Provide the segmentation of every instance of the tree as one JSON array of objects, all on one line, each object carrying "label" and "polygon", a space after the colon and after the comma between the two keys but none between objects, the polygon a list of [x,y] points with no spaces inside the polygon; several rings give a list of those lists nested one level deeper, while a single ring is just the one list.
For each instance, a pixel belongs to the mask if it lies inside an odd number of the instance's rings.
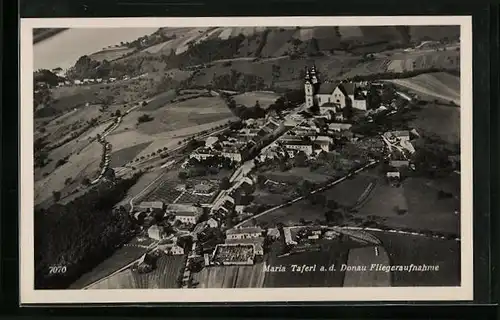
[{"label": "tree", "polygon": [[306,154],[302,151],[301,151],[297,153],[293,160],[294,160],[294,165],[298,167],[303,167],[307,166],[307,161],[308,159]]},{"label": "tree", "polygon": [[178,175],[179,179],[184,180],[188,178],[188,173],[185,171],[180,171]]},{"label": "tree", "polygon": [[121,116],[121,111],[120,110],[116,110],[115,115],[117,117]]},{"label": "tree", "polygon": [[221,180],[220,184],[220,188],[221,190],[225,190],[229,189],[231,185],[229,179],[230,178],[225,177]]},{"label": "tree", "polygon": [[61,192],[59,191],[53,191],[52,193],[54,201],[57,202],[61,199]]}]

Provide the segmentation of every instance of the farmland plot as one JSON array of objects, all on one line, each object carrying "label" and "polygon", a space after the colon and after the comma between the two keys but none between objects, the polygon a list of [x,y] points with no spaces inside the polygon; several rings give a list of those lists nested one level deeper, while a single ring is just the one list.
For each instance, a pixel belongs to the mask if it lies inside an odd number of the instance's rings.
[{"label": "farmland plot", "polygon": [[438,73],[434,74],[423,74],[412,78],[404,79],[395,79],[390,81],[411,90],[418,94],[421,94],[443,100],[446,102],[452,101],[459,106],[460,102],[460,81],[459,77],[444,73]]},{"label": "farmland plot", "polygon": [[374,271],[371,267],[372,264],[380,264],[386,266],[390,265],[390,259],[385,249],[380,246],[375,247],[373,246],[363,247],[349,250],[349,253],[347,261],[347,266],[366,266],[367,270],[365,271],[346,270],[343,286],[346,287],[391,287],[391,276],[389,272]]},{"label": "farmland plot", "polygon": [[111,168],[120,167],[128,163],[133,160],[138,153],[145,148],[151,143],[147,142],[145,143],[139,144],[128,148],[124,148],[120,150],[116,151],[111,154],[110,161],[109,165]]},{"label": "farmland plot", "polygon": [[177,288],[177,279],[184,266],[184,256],[180,255],[176,256],[161,255],[157,262],[156,268],[151,272],[145,274],[141,274],[136,272],[132,272],[133,282],[135,284],[134,289],[150,289],[173,288]]},{"label": "farmland plot", "polygon": [[220,266],[206,267],[200,272],[193,275],[194,280],[198,283],[197,288],[259,288],[263,287],[264,279],[265,275],[263,271],[263,263],[257,263],[249,266]]},{"label": "farmland plot", "polygon": [[265,109],[270,105],[276,101],[276,99],[281,96],[273,92],[265,91],[256,91],[254,92],[249,92],[238,95],[233,97],[237,105],[244,105],[248,107],[254,106],[258,100],[260,106]]},{"label": "farmland plot", "polygon": [[435,271],[417,272],[392,272],[392,286],[459,286],[461,274],[460,268],[461,264],[460,259],[460,242],[452,240],[442,240],[415,236],[373,232],[382,242],[388,254],[391,261],[391,265],[399,265],[408,266],[412,264],[417,265],[425,264],[426,265],[439,266],[439,270]]},{"label": "farmland plot", "polygon": [[429,103],[416,113],[417,117],[409,124],[421,132],[433,133],[449,143],[456,144],[460,144],[460,108],[453,106],[446,106]]},{"label": "farmland plot", "polygon": [[[339,266],[346,263],[349,249],[353,245],[348,239],[345,243],[333,243],[329,245],[323,245],[321,251],[314,252],[310,251],[308,252],[298,253],[283,257],[278,257],[275,251],[270,253],[265,264],[271,266],[278,266],[282,265],[286,267],[286,272],[266,272],[264,283],[264,287],[268,288],[283,287],[343,287],[344,272],[340,270]],[[309,266],[316,266],[314,271],[301,273],[294,270],[293,265],[300,266],[304,265]],[[320,271],[321,266],[328,268],[335,264],[336,270],[328,271]],[[276,242],[274,246],[276,248]]]},{"label": "farmland plot", "polygon": [[[146,249],[134,246],[124,246],[118,250],[112,255],[97,266],[91,271],[85,274],[74,283],[70,288],[79,289],[84,287],[100,279],[109,275],[139,258],[146,252]],[[109,278],[109,280],[103,283],[96,283],[96,286],[91,288],[99,288],[103,289],[110,288],[123,288],[130,287],[130,283],[120,281],[124,279],[127,279],[130,271],[128,269]]]}]

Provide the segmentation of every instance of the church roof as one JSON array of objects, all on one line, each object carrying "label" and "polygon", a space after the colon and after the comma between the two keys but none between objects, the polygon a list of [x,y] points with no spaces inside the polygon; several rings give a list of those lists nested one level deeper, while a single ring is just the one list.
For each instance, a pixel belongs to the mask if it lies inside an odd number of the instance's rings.
[{"label": "church roof", "polygon": [[336,84],[334,83],[322,83],[318,91],[318,94],[332,94],[336,87]]},{"label": "church roof", "polygon": [[338,85],[341,91],[342,90],[343,93],[349,95],[353,95],[355,90],[355,87],[353,83],[342,83]]}]

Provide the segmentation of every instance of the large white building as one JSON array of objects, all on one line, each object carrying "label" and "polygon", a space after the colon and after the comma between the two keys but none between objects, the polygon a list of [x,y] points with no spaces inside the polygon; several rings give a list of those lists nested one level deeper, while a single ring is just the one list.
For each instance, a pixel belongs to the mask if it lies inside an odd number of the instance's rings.
[{"label": "large white building", "polygon": [[166,211],[167,215],[172,213],[175,217],[175,219],[183,223],[196,224],[198,220],[203,213],[203,209],[199,207],[191,205],[181,204],[168,204]]},{"label": "large white building", "polygon": [[294,150],[298,152],[302,151],[303,152],[308,156],[312,155],[313,153],[313,146],[312,142],[304,141],[289,141],[291,142],[286,142],[285,147],[288,150]]},{"label": "large white building", "polygon": [[[328,105],[324,107],[335,112],[346,107],[352,107],[356,109],[363,110],[367,110],[366,98],[362,90],[357,87],[355,83],[341,83],[337,85],[333,83],[321,83],[318,76],[315,66],[310,69],[306,68],[304,88],[305,88],[305,95],[306,107],[310,108],[315,105],[321,108],[326,104]],[[333,104],[339,107],[337,108],[331,105]]]},{"label": "large white building", "polygon": [[226,231],[226,239],[247,239],[258,238],[262,236],[263,229],[256,227],[249,227],[247,228],[239,228],[231,229]]}]

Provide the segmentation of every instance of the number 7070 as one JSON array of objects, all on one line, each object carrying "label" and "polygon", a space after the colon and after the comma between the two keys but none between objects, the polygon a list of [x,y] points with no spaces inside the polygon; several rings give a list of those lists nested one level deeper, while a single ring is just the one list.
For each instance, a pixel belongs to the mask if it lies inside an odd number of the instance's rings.
[{"label": "number 7070", "polygon": [[64,266],[58,265],[56,266],[49,266],[49,274],[63,274],[67,271],[67,267],[63,265]]}]

